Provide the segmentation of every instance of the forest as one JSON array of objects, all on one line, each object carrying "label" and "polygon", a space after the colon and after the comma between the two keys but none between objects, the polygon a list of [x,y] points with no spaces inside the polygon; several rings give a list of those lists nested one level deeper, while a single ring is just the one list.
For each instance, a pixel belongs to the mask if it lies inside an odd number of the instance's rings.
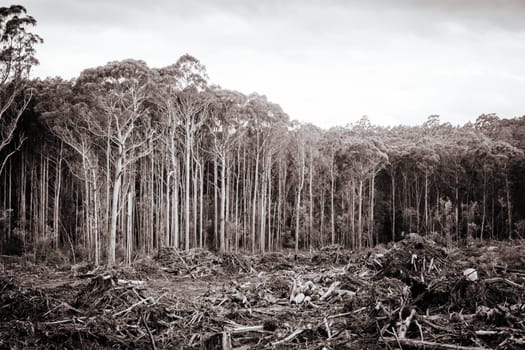
[{"label": "forest", "polygon": [[384,127],[371,124],[367,116],[345,126],[325,129],[291,119],[281,107],[258,93],[245,94],[210,84],[204,64],[186,54],[167,67],[153,69],[141,60],[128,59],[85,70],[69,81],[59,78],[29,79],[30,68],[37,63],[35,49],[42,39],[28,30],[37,22],[19,7],[2,8],[2,60],[0,157],[0,246],[3,253],[44,255],[55,250],[73,259],[111,265],[118,261],[130,262],[138,255],[148,255],[164,246],[187,249],[198,247],[221,251],[266,252],[289,248],[305,250],[336,244],[356,250],[396,240],[412,232],[439,237],[450,247],[468,239],[522,239],[525,233],[525,117],[505,119],[493,114],[480,115],[474,122],[459,126],[441,122],[438,115],[430,115],[422,125]]},{"label": "forest", "polygon": [[0,349],[171,349],[230,350],[267,349],[362,349],[517,350],[525,347],[525,116],[506,119],[489,112],[462,126],[440,121],[440,115],[430,115],[422,125],[377,126],[367,116],[343,126],[327,129],[292,119],[278,104],[257,93],[246,94],[211,84],[204,64],[188,53],[173,60],[173,64],[160,68],[149,67],[143,60],[127,59],[84,70],[74,78],[31,78],[31,69],[38,63],[36,50],[44,41],[34,30],[37,21],[21,6],[0,7]]}]

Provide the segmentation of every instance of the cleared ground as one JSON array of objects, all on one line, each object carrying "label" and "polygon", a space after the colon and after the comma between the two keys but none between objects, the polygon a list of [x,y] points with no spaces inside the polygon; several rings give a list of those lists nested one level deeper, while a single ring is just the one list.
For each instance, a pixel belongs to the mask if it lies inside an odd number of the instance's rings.
[{"label": "cleared ground", "polygon": [[122,266],[109,270],[90,266],[56,267],[37,265],[15,258],[3,258],[4,273],[0,276],[0,348],[12,349],[45,348],[91,349],[110,348],[173,349],[426,349],[525,349],[525,259],[521,242],[476,242],[460,249],[446,249],[430,240],[413,235],[396,244],[356,253],[333,246],[319,251],[300,254],[270,253],[253,257],[240,254],[215,255],[203,250],[181,251],[162,249],[155,258],[137,260],[131,268]]}]

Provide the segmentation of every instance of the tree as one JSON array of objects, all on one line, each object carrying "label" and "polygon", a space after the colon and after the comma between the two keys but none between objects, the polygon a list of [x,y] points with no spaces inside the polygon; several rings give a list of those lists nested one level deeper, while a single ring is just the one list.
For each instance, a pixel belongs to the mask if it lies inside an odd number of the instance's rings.
[{"label": "tree", "polygon": [[[19,119],[31,100],[31,91],[26,89],[31,68],[37,64],[35,45],[44,42],[38,35],[30,32],[28,28],[36,25],[36,20],[31,16],[27,15],[26,9],[19,5],[13,5],[9,7],[0,7],[0,152],[13,140]],[[5,156],[0,165],[0,174],[8,159],[14,151]],[[19,149],[24,139],[21,135],[15,151]]]},{"label": "tree", "polygon": [[115,264],[115,256],[117,229],[117,223],[120,213],[120,204],[122,197],[122,183],[125,172],[139,159],[150,153],[151,149],[147,146],[155,134],[155,130],[152,126],[152,120],[148,98],[152,89],[151,82],[151,72],[143,61],[126,60],[121,62],[111,62],[104,66],[86,70],[82,72],[77,82],[78,88],[84,93],[91,108],[87,109],[83,117],[87,125],[87,129],[95,136],[107,139],[109,145],[107,158],[111,160],[113,167],[112,191],[107,261],[109,266]]},{"label": "tree", "polygon": [[[37,89],[36,97],[39,102],[35,109],[41,113],[42,119],[52,133],[72,151],[76,157],[67,157],[66,159],[72,174],[83,182],[84,215],[86,234],[90,257],[93,252],[96,266],[100,263],[100,245],[101,211],[98,204],[100,199],[99,184],[100,171],[98,154],[95,149],[96,145],[93,141],[93,136],[87,129],[89,124],[81,117],[87,113],[85,104],[76,104],[74,91],[71,83],[60,79],[47,79],[43,82],[37,81],[35,85]],[[79,155],[81,164],[76,163]],[[78,164],[80,171],[76,171]]]},{"label": "tree", "polygon": [[512,201],[510,187],[511,185],[509,175],[512,164],[523,160],[524,156],[524,152],[521,150],[503,141],[496,141],[493,145],[493,153],[496,154],[496,163],[500,168],[503,173],[506,203],[505,204],[507,211],[507,230],[508,238],[512,240],[513,224],[513,218]]},{"label": "tree", "polygon": [[[358,209],[357,214],[358,218],[356,243],[358,249],[362,249],[363,233],[363,223],[364,197],[363,192],[366,180],[368,180],[370,188],[370,195],[369,218],[373,220],[374,195],[375,177],[377,173],[388,161],[388,156],[382,143],[373,137],[365,137],[361,134],[355,135],[349,132],[344,139],[341,148],[338,153],[339,162],[341,171],[345,173],[351,184],[351,192],[353,198],[354,186],[357,185],[358,194]],[[369,247],[373,244],[373,233],[370,227],[367,238]],[[361,133],[362,129],[357,131]]]},{"label": "tree", "polygon": [[330,177],[330,214],[331,218],[330,222],[331,232],[331,244],[335,244],[336,239],[335,226],[335,206],[334,199],[335,195],[336,175],[336,170],[335,157],[337,152],[341,145],[341,140],[342,130],[338,128],[333,128],[324,133],[323,138],[321,142],[321,148],[322,152],[328,159],[328,165]]},{"label": "tree", "polygon": [[[202,93],[207,87],[207,76],[205,67],[195,58],[186,54],[179,58],[176,63],[155,71],[155,77],[158,88],[155,102],[163,115],[162,122],[165,126],[165,134],[164,139],[169,159],[169,171],[167,177],[167,197],[166,224],[166,235],[163,242],[167,245],[172,245],[178,248],[180,243],[179,230],[179,161],[178,154],[184,152],[185,176],[184,208],[185,218],[185,245],[189,250],[190,196],[189,188],[192,152],[195,142],[194,137],[204,122],[205,118],[196,119],[196,110],[192,107],[198,108],[202,107]],[[206,117],[200,111],[198,117]]]},{"label": "tree", "polygon": [[226,203],[227,195],[227,170],[230,166],[230,153],[235,141],[242,135],[239,135],[241,123],[240,116],[241,110],[247,102],[245,96],[237,92],[222,90],[215,90],[210,110],[213,135],[213,146],[216,157],[220,162],[220,170],[221,178],[220,195],[221,201],[219,219],[220,217],[220,235],[219,239],[220,243],[219,249],[222,254],[226,249],[226,223],[227,207]]},{"label": "tree", "polygon": [[175,71],[177,75],[177,86],[179,91],[176,95],[175,105],[177,118],[181,121],[180,132],[184,141],[183,151],[184,153],[185,175],[184,214],[185,249],[189,251],[190,245],[190,184],[192,152],[195,144],[195,137],[197,133],[207,120],[210,100],[202,93],[207,85],[207,77],[205,67],[200,62],[190,55],[184,55],[179,59],[175,65]]}]

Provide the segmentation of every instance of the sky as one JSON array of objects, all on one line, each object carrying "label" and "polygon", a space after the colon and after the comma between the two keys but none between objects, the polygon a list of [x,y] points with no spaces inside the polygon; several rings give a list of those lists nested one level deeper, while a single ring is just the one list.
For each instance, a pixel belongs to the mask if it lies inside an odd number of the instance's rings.
[{"label": "sky", "polygon": [[148,0],[18,0],[38,22],[35,30],[46,42],[39,46],[37,56],[41,63],[32,72],[37,77],[58,76],[68,79],[76,77],[84,69],[127,58],[142,59],[152,67],[162,67],[174,63],[186,52],[205,64],[211,83],[248,94],[254,91],[265,95],[273,102],[280,104],[290,118],[324,127],[352,124],[366,114],[375,125],[418,125],[434,114],[440,115],[442,121],[456,125],[475,120],[482,113],[494,113],[507,118],[525,115],[525,0],[230,0]]}]

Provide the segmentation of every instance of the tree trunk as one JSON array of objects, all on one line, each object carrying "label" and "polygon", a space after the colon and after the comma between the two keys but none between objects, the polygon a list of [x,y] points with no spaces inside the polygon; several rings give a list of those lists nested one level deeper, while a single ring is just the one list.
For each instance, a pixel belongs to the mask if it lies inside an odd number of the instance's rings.
[{"label": "tree trunk", "polygon": [[332,158],[330,168],[331,185],[330,196],[331,218],[331,245],[335,244],[335,217],[334,198],[334,189],[335,185],[334,170],[334,160],[332,156]]},{"label": "tree trunk", "polygon": [[392,231],[391,229],[392,237],[392,242],[395,242],[396,234],[396,221],[395,200],[395,171],[394,169],[391,173],[391,192],[392,220]]},{"label": "tree trunk", "polygon": [[230,162],[229,158],[228,149],[225,150],[226,176],[225,202],[225,247],[226,251],[230,251],[231,241],[231,234],[229,225],[230,219],[230,207],[231,203],[230,198],[231,176],[230,171]]},{"label": "tree trunk", "polygon": [[221,160],[221,195],[220,218],[220,252],[223,253],[225,252],[225,218],[226,206],[225,208],[226,202],[226,160],[225,155]]},{"label": "tree trunk", "polygon": [[122,146],[120,144],[118,147],[118,152],[115,164],[115,179],[113,187],[112,201],[111,210],[111,219],[109,240],[108,247],[108,266],[110,267],[115,264],[116,234],[117,228],[117,223],[119,207],[119,197],[121,188],[122,176],[123,168],[122,170],[123,162]]},{"label": "tree trunk", "polygon": [[219,213],[218,190],[218,159],[216,154],[215,153],[214,160],[214,181],[213,185],[214,189],[214,215],[213,222],[214,228],[213,226],[214,231],[213,232],[214,244],[215,248],[218,248],[217,241],[217,236],[219,232],[219,228],[218,224],[219,220]]},{"label": "tree trunk", "polygon": [[511,240],[512,238],[512,204],[511,197],[509,180],[507,171],[505,168],[505,183],[506,199],[507,205],[508,225],[508,239]]},{"label": "tree trunk", "polygon": [[324,241],[324,221],[325,209],[324,211],[325,205],[325,192],[324,187],[321,193],[320,206],[320,246],[323,247],[325,242]]},{"label": "tree trunk", "polygon": [[425,229],[425,233],[428,234],[429,228],[429,223],[428,204],[428,171],[429,170],[425,169],[425,186],[424,211]]},{"label": "tree trunk", "polygon": [[419,176],[416,174],[414,174],[414,178],[415,190],[414,188],[416,203],[416,232],[419,233],[421,229],[420,224],[421,226],[420,219],[420,202],[421,200],[420,191]]},{"label": "tree trunk", "polygon": [[106,235],[111,230],[110,226],[111,210],[111,138],[109,137],[111,128],[111,120],[108,124],[106,148],[106,202],[104,224],[104,230]]},{"label": "tree trunk", "polygon": [[185,215],[184,219],[185,227],[185,237],[184,235],[185,250],[188,251],[190,247],[190,184],[191,150],[191,138],[189,135],[189,129],[187,128],[186,132],[185,159],[185,196],[184,211]]},{"label": "tree trunk", "polygon": [[172,206],[172,220],[173,224],[172,237],[171,244],[177,249],[179,248],[180,238],[180,233],[179,226],[180,228],[179,222],[180,224],[179,217],[180,219],[179,210],[179,167],[174,168],[173,181]]},{"label": "tree trunk", "polygon": [[[91,221],[90,216],[91,208],[90,201],[91,193],[89,181],[89,171],[84,159],[83,158],[84,184],[84,193],[83,197],[84,201],[83,206],[84,204],[84,233],[85,237],[84,242],[84,247],[87,248],[88,254],[88,258],[90,261],[92,257],[91,232]],[[33,196],[30,197],[33,198]],[[109,260],[109,254],[108,257]]]},{"label": "tree trunk", "polygon": [[164,246],[170,246],[170,235],[171,237],[170,228],[170,204],[172,199],[170,195],[170,181],[172,174],[170,171],[167,176],[166,183],[166,226],[165,239]]},{"label": "tree trunk", "polygon": [[358,199],[358,231],[357,240],[358,240],[357,245],[359,252],[362,248],[362,238],[363,232],[362,217],[363,189],[363,180],[361,179],[359,180]]},{"label": "tree trunk", "polygon": [[193,235],[193,246],[197,246],[198,238],[198,169],[198,161],[194,160],[195,165],[193,168],[192,180],[193,186],[193,231],[192,229]]},{"label": "tree trunk", "polygon": [[268,165],[267,180],[267,187],[268,191],[267,200],[267,206],[268,212],[267,216],[268,220],[267,224],[268,230],[267,232],[268,236],[268,241],[267,245],[269,249],[271,249],[273,245],[273,237],[271,227],[272,229],[272,214],[271,216],[272,208],[272,185],[271,181],[272,179],[272,175],[271,158]]},{"label": "tree trunk", "polygon": [[98,266],[100,262],[100,232],[98,220],[99,215],[98,200],[97,192],[98,192],[96,171],[95,168],[92,168],[92,176],[93,188],[94,188],[93,192],[94,210],[93,217],[94,231],[95,253],[95,265]]},{"label": "tree trunk", "polygon": [[304,153],[302,153],[301,158],[300,172],[299,185],[297,191],[297,199],[296,216],[295,239],[295,251],[297,254],[299,247],[299,242],[300,218],[301,196],[302,191],[304,184],[304,174],[305,170],[304,157]]},{"label": "tree trunk", "polygon": [[278,169],[277,190],[277,201],[276,205],[277,217],[276,230],[275,245],[275,249],[280,246],[281,237],[282,221],[282,213],[281,215],[282,207],[282,191],[283,193],[282,184],[282,161],[279,157]]},{"label": "tree trunk", "polygon": [[132,214],[133,200],[133,187],[132,185],[128,193],[127,204],[127,214],[126,237],[126,263],[130,266],[132,258],[133,242]]},{"label": "tree trunk", "polygon": [[[371,182],[371,190],[370,211],[370,227],[371,237],[375,237],[375,244],[379,244],[379,239],[375,232],[374,212],[375,200],[375,170],[372,175]],[[372,242],[370,247],[374,246],[374,243]]]},{"label": "tree trunk", "polygon": [[456,169],[455,178],[455,232],[455,239],[458,240],[459,238],[459,231],[460,227],[459,222],[459,205],[460,207],[459,198],[459,182],[457,170]]},{"label": "tree trunk", "polygon": [[62,161],[63,143],[61,143],[60,150],[58,158],[56,162],[55,188],[54,200],[53,223],[54,238],[53,243],[54,249],[58,248],[58,241],[60,229],[59,225],[60,203],[60,195],[62,179]]},{"label": "tree trunk", "polygon": [[204,199],[203,200],[204,194],[204,180],[203,176],[204,171],[203,169],[204,165],[200,165],[199,168],[199,205],[200,209],[199,216],[199,247],[203,249],[203,233],[204,229],[203,224],[204,224],[203,220],[204,204],[203,205]]},{"label": "tree trunk", "polygon": [[240,142],[237,151],[237,169],[235,187],[235,206],[234,215],[235,229],[234,248],[235,252],[238,252],[239,244],[239,185],[241,172],[240,151]]},{"label": "tree trunk", "polygon": [[25,243],[26,219],[26,193],[27,185],[25,161],[25,156],[22,152],[20,162],[21,166],[20,171],[20,186],[19,184],[20,189],[19,208],[20,206],[19,215],[19,227],[22,233],[22,239]]},{"label": "tree trunk", "polygon": [[310,157],[309,186],[309,230],[308,234],[309,238],[309,249],[312,249],[312,245],[313,223],[313,192],[312,188],[313,178],[313,159],[312,150],[310,150]]},{"label": "tree trunk", "polygon": [[482,213],[481,231],[480,234],[480,239],[482,242],[484,238],[484,234],[486,215],[486,184],[487,178],[486,171],[483,171],[482,197],[482,206],[483,204]]},{"label": "tree trunk", "polygon": [[266,236],[265,235],[266,213],[267,191],[267,160],[268,159],[264,158],[263,169],[263,173],[261,179],[261,188],[260,205],[259,228],[259,244],[260,250],[264,255],[266,243],[265,240]]},{"label": "tree trunk", "polygon": [[491,211],[491,225],[490,238],[492,239],[494,238],[495,224],[495,187],[494,180],[492,180],[492,192]]},{"label": "tree trunk", "polygon": [[[255,166],[254,183],[253,187],[252,210],[251,235],[252,247],[252,253],[256,252],[255,251],[256,228],[256,222],[257,200],[258,183],[259,161],[259,152],[258,149],[256,153]],[[259,147],[258,145],[257,143],[257,147]]]}]

